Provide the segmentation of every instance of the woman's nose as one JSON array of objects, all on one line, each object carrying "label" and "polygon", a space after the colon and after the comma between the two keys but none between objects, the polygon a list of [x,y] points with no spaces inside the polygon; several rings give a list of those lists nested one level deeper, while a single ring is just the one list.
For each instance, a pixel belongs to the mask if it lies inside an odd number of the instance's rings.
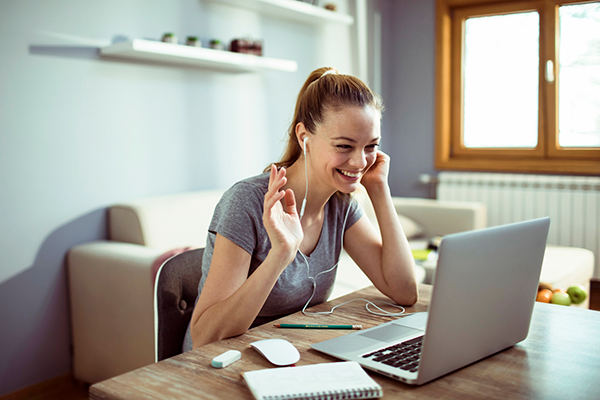
[{"label": "woman's nose", "polygon": [[367,158],[365,152],[361,151],[354,151],[348,163],[352,166],[358,169],[362,169],[366,167],[367,163]]}]

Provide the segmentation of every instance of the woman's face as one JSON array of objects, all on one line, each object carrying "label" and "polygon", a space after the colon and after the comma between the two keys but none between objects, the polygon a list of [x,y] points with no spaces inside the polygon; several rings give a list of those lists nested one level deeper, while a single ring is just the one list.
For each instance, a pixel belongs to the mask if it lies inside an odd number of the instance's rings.
[{"label": "woman's face", "polygon": [[324,122],[316,127],[315,135],[308,134],[307,155],[310,181],[326,186],[344,193],[350,193],[356,190],[362,177],[375,162],[380,138],[380,113],[373,107],[346,106],[336,110],[327,110],[324,114]]}]

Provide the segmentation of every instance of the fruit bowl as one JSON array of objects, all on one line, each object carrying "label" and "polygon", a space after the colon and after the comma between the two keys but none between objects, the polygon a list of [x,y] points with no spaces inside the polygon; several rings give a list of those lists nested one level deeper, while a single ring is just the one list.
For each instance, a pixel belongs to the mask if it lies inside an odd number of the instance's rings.
[{"label": "fruit bowl", "polygon": [[582,285],[574,285],[565,290],[561,288],[553,288],[551,284],[542,282],[538,286],[538,292],[536,297],[536,301],[541,302],[566,306],[577,305],[583,303],[586,299],[588,295],[585,289]]}]

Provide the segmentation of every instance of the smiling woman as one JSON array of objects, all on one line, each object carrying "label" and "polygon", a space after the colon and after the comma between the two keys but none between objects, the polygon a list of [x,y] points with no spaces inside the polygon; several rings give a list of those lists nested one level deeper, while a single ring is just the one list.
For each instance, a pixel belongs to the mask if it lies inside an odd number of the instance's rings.
[{"label": "smiling woman", "polygon": [[[325,111],[325,121],[317,126],[314,133],[309,132],[302,123],[297,124],[296,136],[305,143],[307,154],[310,150],[310,158],[306,157],[305,163],[311,180],[324,181],[331,177],[331,186],[343,193],[353,192],[357,189],[362,177],[374,163],[377,157],[377,148],[380,137],[380,114],[374,107],[370,106],[365,107],[350,106],[337,110],[332,109]],[[298,172],[298,167],[301,162],[288,168],[288,178]]]},{"label": "smiling woman", "polygon": [[[327,300],[332,290],[341,251],[345,249],[378,289],[399,304],[412,305],[417,301],[417,288],[412,255],[392,201],[388,183],[389,157],[377,149],[380,138],[381,99],[357,78],[340,74],[333,68],[320,68],[311,73],[299,94],[293,120],[288,132],[288,143],[281,162],[271,165],[263,174],[240,181],[226,192],[216,208],[210,226],[202,262],[202,278],[199,285],[199,294],[184,343],[183,352],[217,340],[242,334],[250,328]],[[379,222],[379,232],[370,224],[361,207],[352,195],[362,184],[366,189]]]},{"label": "smiling woman", "polygon": [[380,116],[383,111],[383,104],[381,98],[370,90],[364,83],[354,76],[340,74],[333,68],[321,68],[312,72],[300,91],[297,101],[293,120],[288,131],[288,143],[281,161],[274,164],[278,167],[289,167],[299,158],[302,152],[301,143],[296,140],[296,130],[300,122],[306,131],[315,133],[318,125],[324,122],[328,111],[338,111],[346,107],[353,107],[364,108],[369,106],[376,110]]}]

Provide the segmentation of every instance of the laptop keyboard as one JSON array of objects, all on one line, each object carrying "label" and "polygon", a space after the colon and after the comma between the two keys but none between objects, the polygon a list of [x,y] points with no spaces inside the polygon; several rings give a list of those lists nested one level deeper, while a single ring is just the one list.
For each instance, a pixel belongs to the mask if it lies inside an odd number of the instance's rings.
[{"label": "laptop keyboard", "polygon": [[362,358],[372,358],[372,361],[380,362],[387,365],[411,372],[417,372],[420,358],[423,336],[422,336],[394,345],[363,355]]}]

